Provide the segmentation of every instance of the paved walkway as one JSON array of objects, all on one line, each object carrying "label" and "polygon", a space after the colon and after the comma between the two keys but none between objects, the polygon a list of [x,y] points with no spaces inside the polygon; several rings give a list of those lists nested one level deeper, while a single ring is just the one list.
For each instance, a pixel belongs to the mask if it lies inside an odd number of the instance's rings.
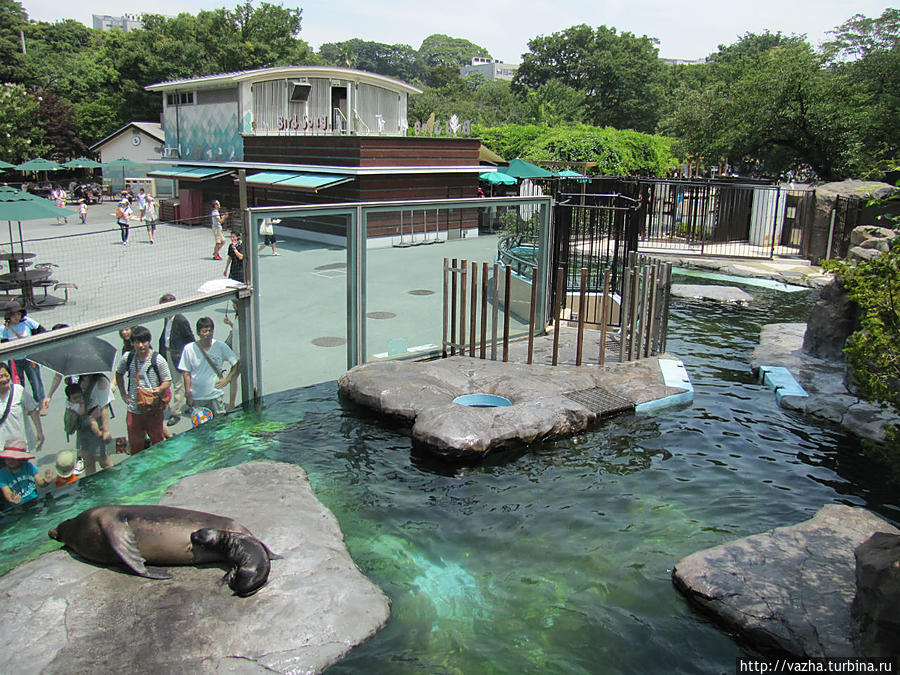
[{"label": "paved walkway", "polygon": [[[195,294],[203,282],[222,277],[225,261],[212,261],[212,236],[208,227],[159,224],[152,246],[144,227],[133,224],[127,245],[122,245],[111,202],[91,207],[86,225],[74,215],[60,225],[53,219],[22,222],[24,250],[36,254],[31,263],[54,263],[54,279],[78,285],[69,291],[70,303],[30,311],[30,315],[48,328],[58,323],[76,324],[157,304],[159,297],[169,291],[181,299]],[[346,370],[346,249],[298,240],[278,241],[279,256],[273,256],[267,247],[260,255],[260,325],[263,347],[263,392],[270,393],[336,379]],[[386,353],[389,341],[402,337],[410,347],[441,343],[443,257],[491,261],[497,248],[495,235],[406,248],[371,249],[368,253],[367,313],[368,354]],[[40,468],[52,466],[57,451],[74,446],[65,437],[61,424],[66,401],[61,386],[52,399],[49,413],[42,418],[47,441],[37,461]],[[229,331],[222,321],[230,302],[187,315],[192,324],[205,313],[216,321],[217,337],[224,340]],[[118,398],[114,405],[113,436],[124,436],[125,405]],[[8,250],[10,231],[18,251],[18,227],[14,222],[0,242],[0,250]],[[163,321],[148,324],[155,347]],[[54,373],[43,368],[43,382],[49,392]],[[190,427],[185,417],[174,429],[177,433]],[[121,345],[117,334],[103,336],[113,345]],[[63,296],[51,288],[49,294]]]}]

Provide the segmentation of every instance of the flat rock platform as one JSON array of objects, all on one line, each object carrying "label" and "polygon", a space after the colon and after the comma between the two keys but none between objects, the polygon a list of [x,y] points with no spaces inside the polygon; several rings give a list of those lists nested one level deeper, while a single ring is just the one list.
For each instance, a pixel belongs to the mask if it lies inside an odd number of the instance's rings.
[{"label": "flat rock platform", "polygon": [[777,399],[781,407],[830,421],[845,427],[860,437],[880,443],[885,442],[887,426],[900,424],[900,418],[894,411],[875,402],[865,401],[849,391],[845,383],[846,363],[821,359],[803,352],[802,346],[807,323],[781,323],[762,326],[759,344],[752,354],[751,367],[757,373],[762,365],[786,367],[809,395],[804,397],[786,395]]},{"label": "flat rock platform", "polygon": [[[609,414],[634,410],[637,406],[691,392],[689,387],[668,386],[660,362],[681,363],[668,354],[633,362],[586,366],[554,366],[485,360],[462,356],[423,362],[398,361],[366,363],[352,369],[339,378],[340,392],[349,400],[412,425],[412,437],[430,452],[448,459],[474,459],[496,449],[570,435],[582,431]],[[457,396],[478,393],[507,398],[511,405],[503,407],[471,407],[453,402]]]},{"label": "flat rock platform", "polygon": [[900,533],[896,528],[878,516],[862,508],[832,504],[824,506],[811,520],[732,541],[685,557],[676,564],[672,574],[674,585],[694,603],[713,616],[725,629],[735,633],[743,642],[765,653],[785,653],[800,657],[844,657],[861,655],[856,643],[857,627],[850,608],[857,591],[854,550],[876,532]]},{"label": "flat rock platform", "polygon": [[713,301],[745,305],[752,301],[753,296],[739,288],[732,286],[710,285],[673,284],[671,288],[671,294],[675,297]]},{"label": "flat rock platform", "polygon": [[349,555],[336,519],[314,496],[303,468],[290,464],[262,461],[190,476],[172,486],[160,503],[235,517],[284,559],[273,560],[268,584],[252,597],[240,598],[218,583],[227,568],[225,564],[165,567],[173,579],[151,581],[118,568],[98,566],[78,560],[65,549],[50,552],[0,577],[4,611],[0,615],[0,635],[4,635],[4,673],[319,673],[383,627],[389,618],[389,599],[358,570]]}]

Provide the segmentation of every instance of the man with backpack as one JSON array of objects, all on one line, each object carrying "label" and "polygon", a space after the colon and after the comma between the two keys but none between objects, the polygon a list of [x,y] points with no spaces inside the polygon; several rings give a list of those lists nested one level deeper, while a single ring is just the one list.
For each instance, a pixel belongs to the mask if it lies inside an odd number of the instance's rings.
[{"label": "man with backpack", "polygon": [[[166,360],[151,348],[151,333],[145,326],[135,326],[131,333],[132,350],[119,363],[116,369],[116,381],[127,407],[126,423],[129,449],[130,454],[135,454],[144,449],[145,435],[150,437],[150,446],[164,440],[164,412],[171,398],[171,374]],[[128,373],[128,383],[126,389],[125,382],[125,373]]]},{"label": "man with backpack", "polygon": [[135,218],[126,192],[123,191],[122,196],[117,206],[116,213],[117,224],[120,226],[120,233],[123,245],[127,245],[129,230],[129,221]]}]

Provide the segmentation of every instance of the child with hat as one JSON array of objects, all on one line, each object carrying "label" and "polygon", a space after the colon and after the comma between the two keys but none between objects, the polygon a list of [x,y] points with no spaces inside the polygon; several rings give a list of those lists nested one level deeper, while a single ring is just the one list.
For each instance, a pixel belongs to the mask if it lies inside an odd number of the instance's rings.
[{"label": "child with hat", "polygon": [[31,501],[37,497],[37,486],[47,486],[52,479],[52,473],[49,467],[43,475],[39,473],[34,465],[28,460],[35,459],[34,455],[29,454],[26,449],[26,442],[22,439],[9,439],[0,453],[0,457],[5,465],[0,470],[0,490],[5,500],[14,505]]},{"label": "child with hat", "polygon": [[76,473],[77,454],[69,449],[61,452],[57,455],[55,468],[57,476],[55,480],[55,487],[59,488],[67,484],[77,481],[79,477]]}]

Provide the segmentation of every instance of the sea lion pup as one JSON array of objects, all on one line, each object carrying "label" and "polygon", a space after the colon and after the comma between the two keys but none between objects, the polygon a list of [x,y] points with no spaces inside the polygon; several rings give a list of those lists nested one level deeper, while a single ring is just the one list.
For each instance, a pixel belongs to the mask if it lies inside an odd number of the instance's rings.
[{"label": "sea lion pup", "polygon": [[232,531],[204,528],[191,533],[191,541],[195,550],[202,548],[217,553],[232,563],[232,567],[221,580],[220,584],[227,583],[236,595],[243,597],[250,596],[266,584],[270,570],[270,559],[277,559],[282,557],[273,553],[259,540],[253,536]]},{"label": "sea lion pup", "polygon": [[111,505],[88,509],[74,518],[62,522],[48,533],[50,537],[63,543],[81,557],[97,563],[123,563],[139,576],[155,579],[166,579],[172,576],[162,570],[148,568],[145,564],[174,565],[187,565],[232,560],[213,548],[192,544],[191,533],[204,529],[221,530],[246,536],[258,542],[263,552],[261,556],[255,546],[247,545],[250,557],[247,567],[252,567],[253,555],[263,558],[268,571],[268,556],[273,555],[247,528],[232,518],[191,510],[159,505]]}]

